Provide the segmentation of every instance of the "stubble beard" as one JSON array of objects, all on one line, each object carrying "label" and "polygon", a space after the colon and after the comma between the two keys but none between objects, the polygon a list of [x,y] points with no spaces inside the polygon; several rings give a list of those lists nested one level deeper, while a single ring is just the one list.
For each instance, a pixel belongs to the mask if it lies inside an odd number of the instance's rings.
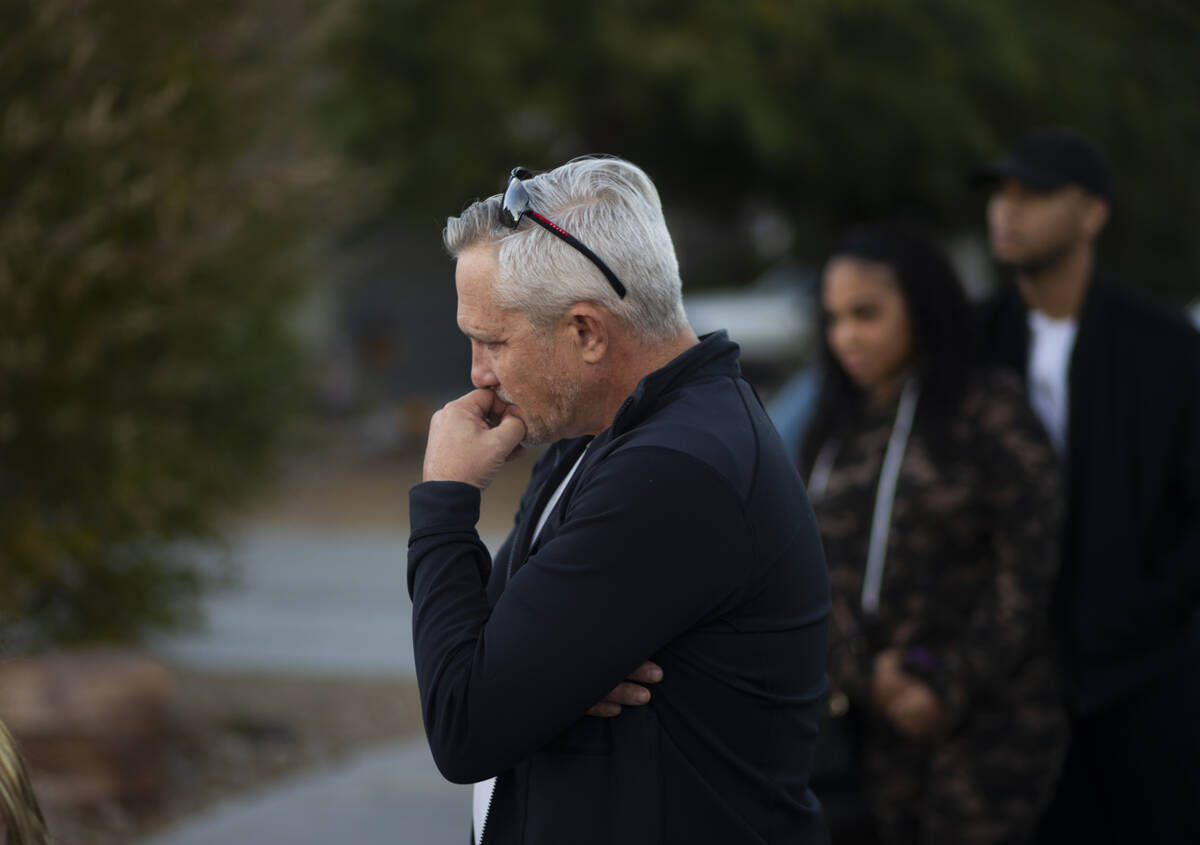
[{"label": "stubble beard", "polygon": [[1001,263],[1011,268],[1019,277],[1034,280],[1051,270],[1057,268],[1070,254],[1072,245],[1067,243],[1060,243],[1048,247],[1039,254],[1018,260],[1009,261]]},{"label": "stubble beard", "polygon": [[521,445],[527,448],[545,445],[566,437],[565,429],[577,407],[582,390],[581,384],[575,381],[565,381],[552,387],[551,394],[550,407],[546,414],[539,416],[531,415],[503,389],[497,389],[496,393],[500,399],[509,404],[516,404],[521,410],[526,429]]}]

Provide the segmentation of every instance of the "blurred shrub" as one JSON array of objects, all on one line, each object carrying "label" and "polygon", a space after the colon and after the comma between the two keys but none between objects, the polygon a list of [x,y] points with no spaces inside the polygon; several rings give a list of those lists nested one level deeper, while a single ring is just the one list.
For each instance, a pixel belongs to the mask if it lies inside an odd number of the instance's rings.
[{"label": "blurred shrub", "polygon": [[0,634],[7,646],[124,638],[183,620],[206,576],[180,551],[183,541],[213,539],[215,514],[235,503],[270,466],[304,397],[302,357],[286,321],[306,278],[297,259],[312,190],[327,180],[327,168],[309,152],[295,122],[300,102],[297,63],[308,43],[300,3],[166,0],[17,0],[0,5]]},{"label": "blurred shrub", "polygon": [[354,10],[330,47],[343,82],[329,112],[352,156],[375,167],[389,195],[383,213],[405,212],[436,222],[471,198],[498,189],[513,164],[547,168],[582,152],[608,152],[627,156],[650,170],[669,204],[695,204],[733,232],[750,225],[755,208],[779,209],[795,226],[795,249],[810,260],[822,252],[842,225],[914,208],[951,230],[982,225],[982,200],[966,188],[968,170],[997,156],[1021,130],[1043,123],[1076,125],[1105,145],[1117,166],[1119,196],[1116,216],[1105,243],[1109,259],[1132,280],[1174,295],[1195,291],[1200,262],[1200,160],[1193,154],[1200,140],[1200,12],[1184,0],[1095,0],[1087,4],[1013,0],[969,4],[960,0],[753,0],[743,3],[680,3],[669,0],[582,0],[567,9],[554,0],[515,0],[496,8],[430,0],[353,0]]}]

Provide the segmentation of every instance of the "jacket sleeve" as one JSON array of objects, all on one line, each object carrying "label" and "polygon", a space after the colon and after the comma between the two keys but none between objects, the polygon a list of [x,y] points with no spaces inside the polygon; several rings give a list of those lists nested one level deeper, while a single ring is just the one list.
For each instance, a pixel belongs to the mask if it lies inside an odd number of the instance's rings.
[{"label": "jacket sleeve", "polygon": [[[1109,412],[1122,415],[1120,438],[1083,454],[1089,463],[1088,488],[1081,493],[1075,538],[1077,571],[1071,573],[1065,637],[1077,682],[1090,684],[1087,707],[1154,669],[1158,655],[1167,656],[1188,639],[1194,644],[1200,613],[1200,335],[1187,326],[1183,335],[1169,331],[1177,326],[1145,323],[1138,334],[1147,349],[1116,382]],[[1148,334],[1158,328],[1162,337]]]},{"label": "jacket sleeve", "polygon": [[1189,334],[1191,355],[1182,357],[1184,362],[1191,361],[1191,367],[1180,367],[1181,401],[1183,410],[1178,419],[1172,452],[1173,474],[1163,507],[1177,511],[1172,521],[1179,529],[1149,563],[1150,572],[1148,589],[1160,610],[1159,617],[1165,625],[1187,617],[1200,610],[1200,338]]},{"label": "jacket sleeve", "polygon": [[[1173,641],[1200,612],[1200,339],[1175,352],[1178,368],[1172,375],[1178,404],[1170,425],[1163,425],[1159,431],[1161,442],[1143,447],[1138,461],[1153,460],[1165,469],[1160,485],[1152,488],[1144,483],[1146,501],[1139,503],[1148,511],[1142,515],[1141,558],[1127,568],[1136,576],[1129,578],[1119,598],[1122,612],[1095,618],[1089,657],[1094,661],[1116,662]],[[1167,409],[1159,408],[1160,421]]]},{"label": "jacket sleeve", "polygon": [[985,501],[980,529],[988,539],[994,570],[993,587],[972,610],[968,628],[956,641],[911,649],[904,655],[904,669],[928,681],[946,706],[949,726],[958,725],[976,696],[994,694],[1007,684],[1024,661],[1038,653],[1050,653],[1048,607],[1061,560],[1061,528],[1065,508],[1060,466],[1042,427],[1015,384],[992,395],[979,419],[981,475]]},{"label": "jacket sleeve", "polygon": [[409,548],[409,574],[416,666],[426,731],[436,764],[447,779],[462,783],[478,781],[507,770],[570,726],[637,666],[722,604],[741,581],[750,540],[741,501],[724,477],[690,455],[665,449],[644,447],[619,451],[587,471],[568,502],[565,523],[518,571],[489,612],[480,574],[487,568],[487,552],[474,531],[480,493],[467,485],[443,482],[417,485],[410,494],[412,532]]}]

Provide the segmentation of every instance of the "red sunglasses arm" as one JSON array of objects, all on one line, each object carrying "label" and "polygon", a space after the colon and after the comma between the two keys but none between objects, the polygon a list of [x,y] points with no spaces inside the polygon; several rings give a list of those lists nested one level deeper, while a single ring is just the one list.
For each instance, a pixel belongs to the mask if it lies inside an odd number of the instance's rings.
[{"label": "red sunglasses arm", "polygon": [[540,225],[579,251],[592,261],[603,274],[620,298],[625,298],[627,289],[601,259],[586,246],[572,235],[537,212],[532,210],[528,210],[524,213]]}]

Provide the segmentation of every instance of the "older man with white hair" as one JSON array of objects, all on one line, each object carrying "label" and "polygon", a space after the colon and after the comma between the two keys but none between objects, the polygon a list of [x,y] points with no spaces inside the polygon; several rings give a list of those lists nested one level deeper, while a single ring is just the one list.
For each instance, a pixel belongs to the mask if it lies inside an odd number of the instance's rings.
[{"label": "older man with white hair", "polygon": [[[414,604],[414,646],[426,730],[436,763],[448,780],[476,784],[476,843],[803,843],[827,841],[819,804],[807,786],[825,685],[829,587],[819,538],[801,481],[737,362],[737,346],[721,332],[697,339],[684,316],[677,260],[655,187],[642,170],[620,158],[580,158],[539,176],[515,168],[503,194],[478,202],[448,221],[444,241],[457,264],[458,326],[471,342],[473,391],[443,407],[432,419],[422,483],[412,489],[408,580]],[[481,492],[521,445],[553,444],[536,464],[510,536],[493,559],[475,532]]]}]

